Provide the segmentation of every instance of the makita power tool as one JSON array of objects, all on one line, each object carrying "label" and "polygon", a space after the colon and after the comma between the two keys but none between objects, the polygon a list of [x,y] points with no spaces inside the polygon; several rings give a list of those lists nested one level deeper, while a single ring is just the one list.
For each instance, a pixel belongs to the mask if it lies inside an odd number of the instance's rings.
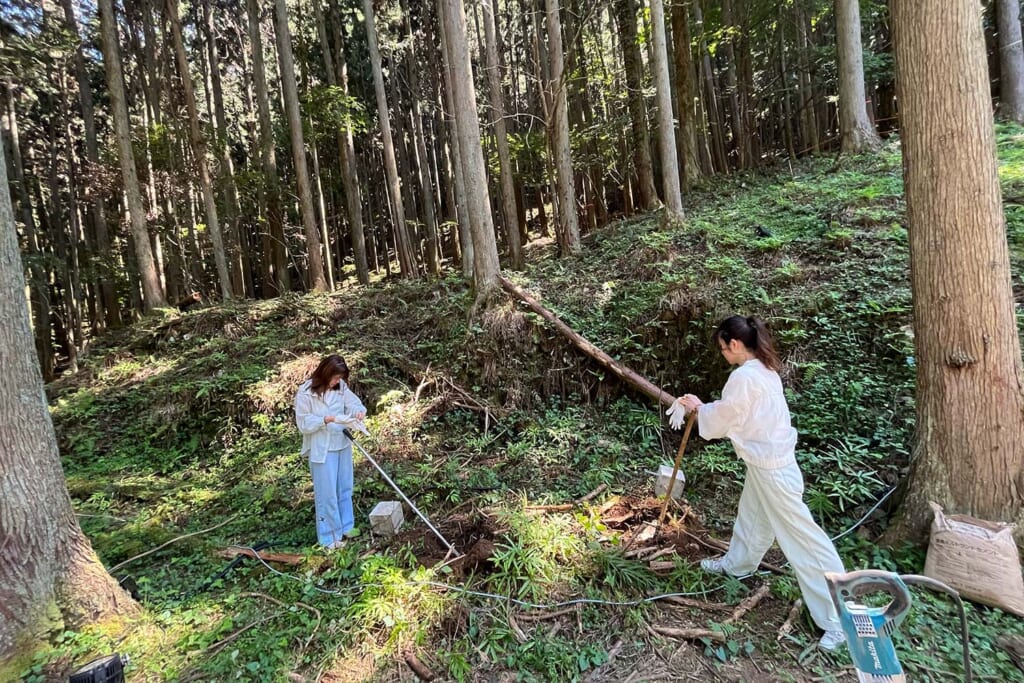
[{"label": "makita power tool", "polygon": [[[898,659],[892,638],[899,624],[910,610],[911,597],[908,585],[920,585],[949,594],[955,598],[959,609],[964,662],[965,681],[969,683],[973,680],[970,665],[966,615],[958,593],[941,582],[920,575],[903,575],[877,570],[862,570],[843,574],[826,572],[825,577],[843,629],[846,636],[849,652],[861,683],[903,683],[907,680]],[[865,606],[863,597],[885,592],[891,600],[882,607]]]}]

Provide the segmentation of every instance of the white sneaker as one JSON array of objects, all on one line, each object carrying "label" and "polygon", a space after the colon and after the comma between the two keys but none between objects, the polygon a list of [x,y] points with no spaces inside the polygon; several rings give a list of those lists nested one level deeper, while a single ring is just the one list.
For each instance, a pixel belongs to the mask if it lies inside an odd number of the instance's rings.
[{"label": "white sneaker", "polygon": [[344,547],[347,541],[343,538],[338,540],[337,540],[327,546],[326,545],[327,550],[338,550]]},{"label": "white sneaker", "polygon": [[846,642],[846,636],[843,630],[830,630],[825,631],[818,643],[818,647],[823,650],[830,652],[834,651]]},{"label": "white sneaker", "polygon": [[703,571],[715,574],[725,574],[726,571],[723,565],[724,557],[717,557],[713,558],[706,558],[701,561],[700,565]]}]

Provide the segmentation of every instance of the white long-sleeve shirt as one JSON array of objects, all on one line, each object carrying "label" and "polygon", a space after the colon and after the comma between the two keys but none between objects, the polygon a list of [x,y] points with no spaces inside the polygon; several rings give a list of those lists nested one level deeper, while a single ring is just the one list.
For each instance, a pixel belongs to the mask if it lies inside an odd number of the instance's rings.
[{"label": "white long-sleeve shirt", "polygon": [[721,400],[701,406],[698,411],[698,426],[701,437],[706,439],[729,438],[739,456],[750,465],[765,469],[777,469],[795,462],[796,430],[792,427],[790,415],[779,374],[765,367],[757,358],[747,361],[732,372],[723,390]]},{"label": "white long-sleeve shirt", "polygon": [[[357,413],[366,411],[365,406],[343,381],[337,390],[327,390],[322,397],[311,392],[311,379],[300,386],[295,399],[295,410],[296,424],[303,437],[301,455],[308,454],[311,462],[318,463],[324,462],[328,451],[341,450],[349,446],[351,442],[344,434],[344,428],[356,428],[360,421],[355,418]],[[324,416],[333,415],[338,420],[328,424],[324,422]]]}]

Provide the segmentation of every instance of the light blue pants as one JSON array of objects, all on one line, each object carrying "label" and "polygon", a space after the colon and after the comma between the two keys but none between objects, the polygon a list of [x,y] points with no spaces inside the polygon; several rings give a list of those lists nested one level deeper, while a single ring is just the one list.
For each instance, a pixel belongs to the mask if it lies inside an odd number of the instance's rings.
[{"label": "light blue pants", "polygon": [[309,463],[313,481],[317,535],[319,544],[327,546],[342,539],[344,535],[354,528],[354,519],[352,502],[353,484],[353,466],[351,446],[339,451],[329,451],[323,463]]}]

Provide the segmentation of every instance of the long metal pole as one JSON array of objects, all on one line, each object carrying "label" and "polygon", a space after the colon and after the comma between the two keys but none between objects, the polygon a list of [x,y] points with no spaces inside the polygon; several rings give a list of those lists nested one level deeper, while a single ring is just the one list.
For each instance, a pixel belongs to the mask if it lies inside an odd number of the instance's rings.
[{"label": "long metal pole", "polygon": [[457,556],[463,555],[452,546],[421,511],[417,507],[402,491],[383,469],[355,439],[351,431],[346,428],[344,432],[367,460],[374,466],[385,480],[414,512],[446,547]]}]

